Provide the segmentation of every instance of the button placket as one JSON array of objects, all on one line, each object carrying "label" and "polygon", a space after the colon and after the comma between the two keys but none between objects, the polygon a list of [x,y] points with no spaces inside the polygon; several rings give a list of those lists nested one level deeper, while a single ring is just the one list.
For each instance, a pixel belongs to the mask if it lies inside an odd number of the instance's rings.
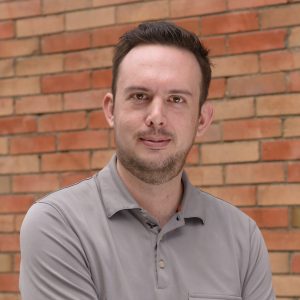
[{"label": "button placket", "polygon": [[167,287],[168,285],[168,268],[166,259],[162,254],[163,241],[163,237],[159,235],[157,235],[156,254],[156,263],[157,281],[157,285],[158,289],[163,289]]}]

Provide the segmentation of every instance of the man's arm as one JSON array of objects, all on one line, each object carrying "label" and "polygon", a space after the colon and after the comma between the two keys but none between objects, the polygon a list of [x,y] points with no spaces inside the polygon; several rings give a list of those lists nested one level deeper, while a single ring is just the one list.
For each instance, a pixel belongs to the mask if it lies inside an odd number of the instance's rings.
[{"label": "man's arm", "polygon": [[257,226],[256,225],[252,231],[250,243],[251,247],[250,252],[249,263],[248,268],[244,282],[243,289],[242,300],[275,300],[275,297],[272,286],[272,274],[270,270],[269,259],[268,252],[263,239],[262,235]]},{"label": "man's arm", "polygon": [[96,293],[89,269],[87,260],[79,239],[64,218],[56,208],[44,203],[36,203],[29,211],[26,216],[22,225],[20,238],[21,248],[20,289],[23,300],[56,300],[60,299],[67,300],[98,300],[100,299]]}]

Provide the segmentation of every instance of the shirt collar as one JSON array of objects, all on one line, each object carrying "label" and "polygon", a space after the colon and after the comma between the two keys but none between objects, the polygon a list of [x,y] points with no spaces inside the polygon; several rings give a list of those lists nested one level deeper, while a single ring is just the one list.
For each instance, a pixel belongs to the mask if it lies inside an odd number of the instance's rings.
[{"label": "shirt collar", "polygon": [[[118,174],[116,167],[116,155],[114,155],[108,165],[95,176],[100,186],[100,191],[107,217],[110,218],[115,214],[121,210],[140,209],[139,205],[131,195]],[[188,179],[187,174],[183,172],[182,180],[184,189],[180,213],[185,218],[200,218],[203,224],[205,220],[205,209],[204,205],[205,201],[201,201],[201,197],[199,197],[199,190],[192,186]]]}]

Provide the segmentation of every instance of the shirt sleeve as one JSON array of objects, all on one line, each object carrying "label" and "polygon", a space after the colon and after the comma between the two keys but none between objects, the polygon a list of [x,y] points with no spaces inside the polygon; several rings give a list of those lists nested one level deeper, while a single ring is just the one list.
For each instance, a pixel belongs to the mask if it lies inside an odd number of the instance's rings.
[{"label": "shirt sleeve", "polygon": [[260,231],[256,225],[253,230],[252,228],[252,233],[250,237],[250,253],[248,269],[246,275],[244,282],[242,300],[275,300],[274,292],[272,286],[272,274],[270,269],[269,258],[268,252],[266,247],[262,236]]},{"label": "shirt sleeve", "polygon": [[20,289],[22,300],[39,300],[43,299],[48,300],[101,300],[95,289],[83,248],[75,232],[57,209],[49,204],[45,203],[35,203],[28,212],[22,224],[20,236],[21,255],[20,278]]}]

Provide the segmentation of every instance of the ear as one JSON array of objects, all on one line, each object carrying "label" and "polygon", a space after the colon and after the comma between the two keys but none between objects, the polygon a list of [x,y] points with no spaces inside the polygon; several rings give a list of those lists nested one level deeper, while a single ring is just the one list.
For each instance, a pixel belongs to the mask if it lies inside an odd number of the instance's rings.
[{"label": "ear", "polygon": [[105,117],[110,127],[113,127],[114,125],[114,117],[113,113],[114,108],[113,97],[112,93],[106,93],[106,94],[103,99],[102,104],[103,111],[105,115]]},{"label": "ear", "polygon": [[197,132],[197,137],[199,137],[203,135],[209,127],[212,122],[213,118],[213,108],[211,104],[212,103],[206,102],[203,104],[202,105],[201,110],[199,118],[199,122]]}]

